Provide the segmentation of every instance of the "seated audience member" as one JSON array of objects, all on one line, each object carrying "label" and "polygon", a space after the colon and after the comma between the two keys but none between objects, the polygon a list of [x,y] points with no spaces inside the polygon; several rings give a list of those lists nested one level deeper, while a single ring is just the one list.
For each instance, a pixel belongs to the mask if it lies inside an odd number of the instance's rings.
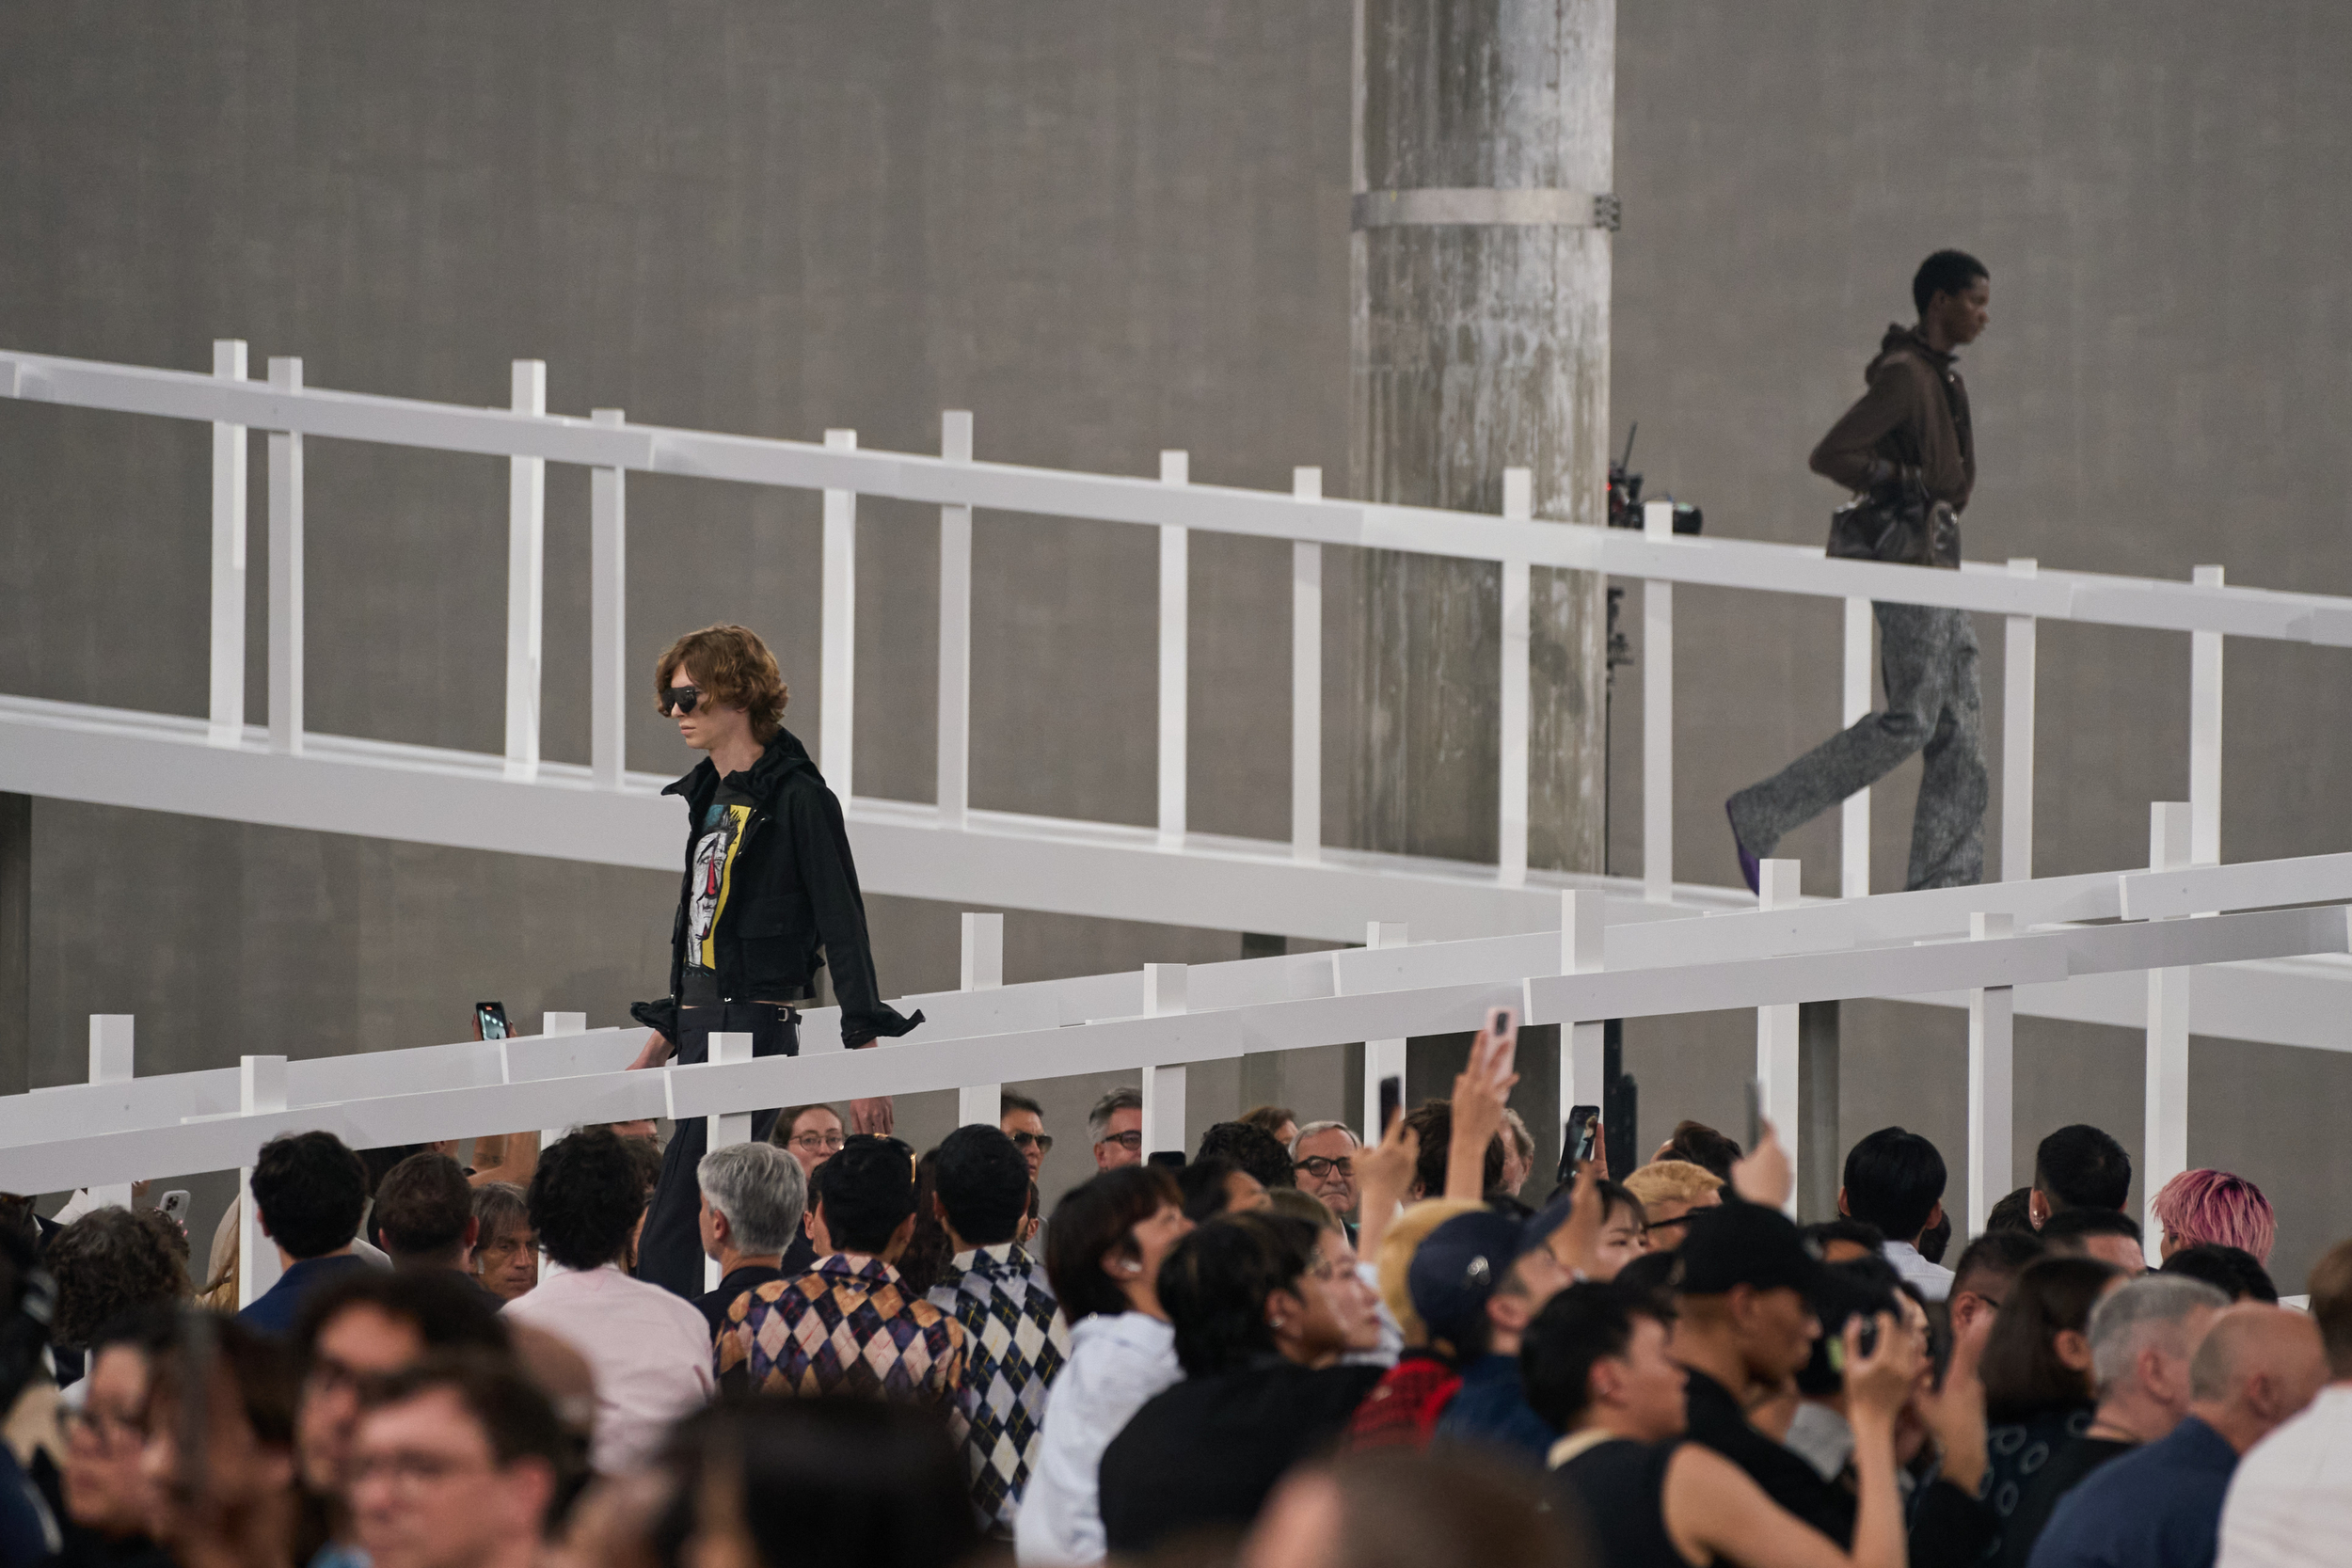
[{"label": "seated audience member", "polygon": [[1259,1180],[1223,1156],[1203,1154],[1175,1173],[1186,1217],[1197,1224],[1226,1213],[1260,1211],[1267,1207],[1267,1189]]},{"label": "seated audience member", "polygon": [[1505,1169],[1505,1141],[1499,1132],[1490,1139],[1480,1159],[1477,1178],[1480,1185],[1478,1194],[1452,1191],[1450,1179],[1454,1144],[1453,1133],[1454,1116],[1453,1102],[1446,1100],[1429,1100],[1404,1117],[1405,1128],[1418,1140],[1418,1153],[1414,1180],[1406,1196],[1415,1202],[1444,1197],[1478,1197],[1500,1189]]},{"label": "seated audience member", "polygon": [[1887,1238],[1881,1251],[1900,1276],[1931,1303],[1947,1299],[1954,1272],[1924,1259],[1918,1248],[1919,1241],[1945,1216],[1941,1200],[1947,1181],[1945,1161],[1931,1140],[1899,1127],[1888,1127],[1864,1137],[1848,1154],[1837,1201],[1840,1212],[1877,1227]]},{"label": "seated audience member", "polygon": [[2028,1186],[2013,1190],[1996,1202],[1987,1215],[1986,1233],[2003,1230],[2031,1231],[2035,1229],[2031,1213],[2032,1188]]},{"label": "seated audience member", "polygon": [[[1699,1218],[1681,1248],[1672,1354],[1687,1372],[1686,1411],[1689,1438],[1713,1449],[1749,1475],[1775,1504],[1847,1549],[1851,1545],[1856,1519],[1854,1495],[1821,1478],[1809,1462],[1759,1429],[1750,1418],[1750,1406],[1788,1386],[1811,1358],[1813,1341],[1821,1331],[1811,1303],[1820,1270],[1787,1216],[1762,1204],[1737,1200]],[[1991,1522],[1975,1498],[1984,1465],[1983,1418],[1971,1380],[1954,1379],[1947,1385],[1952,1397],[1920,1401],[1919,1412],[1942,1448],[1942,1471],[1913,1506],[1912,1541],[1931,1544],[1938,1561],[1970,1561],[1990,1543]]]},{"label": "seated audience member", "polygon": [[1548,1508],[1530,1479],[1478,1464],[1470,1456],[1354,1455],[1295,1470],[1277,1490],[1241,1550],[1238,1568],[1589,1568],[1571,1524]]},{"label": "seated audience member", "polygon": [[2221,1517],[2218,1561],[2222,1568],[2319,1568],[2339,1563],[2352,1537],[2352,1240],[2333,1246],[2312,1271],[2308,1282],[2310,1317],[2320,1332],[2331,1379],[2305,1410],[2245,1453],[2232,1480]]},{"label": "seated audience member", "polygon": [[1534,1141],[1525,1120],[1516,1110],[1505,1107],[1502,1113],[1502,1135],[1504,1145],[1504,1167],[1497,1189],[1502,1195],[1516,1198],[1519,1196],[1534,1168]]},{"label": "seated audience member", "polygon": [[2241,1455],[2309,1405],[2328,1376],[2321,1332],[2309,1316],[2284,1307],[2250,1304],[2230,1307],[2216,1317],[2191,1365],[2189,1410],[2169,1434],[2108,1463],[2060,1500],[2029,1560],[2033,1568],[2200,1568],[2216,1560],[2224,1497]]},{"label": "seated audience member", "polygon": [[1549,1451],[1552,1493],[1587,1525],[1596,1568],[1654,1568],[1696,1562],[1735,1561],[1756,1568],[1847,1563],[1896,1568],[1904,1563],[1904,1528],[1896,1459],[1896,1424],[1922,1367],[1915,1338],[1895,1332],[1892,1316],[1880,1318],[1875,1348],[1863,1355],[1859,1323],[1843,1333],[1845,1405],[1853,1427],[1854,1547],[1850,1557],[1816,1529],[1777,1506],[1747,1473],[1705,1445],[1685,1442],[1685,1374],[1667,1352],[1671,1327],[1657,1301],[1586,1281],[1561,1291],[1529,1326],[1522,1357],[1530,1404],[1564,1435]]},{"label": "seated audience member", "polygon": [[2158,1272],[2202,1281],[2217,1288],[2233,1300],[2277,1304],[2280,1297],[2267,1272],[2253,1255],[2238,1247],[2199,1243],[2169,1253]]},{"label": "seated audience member", "polygon": [[1013,1142],[1024,1157],[1030,1178],[1035,1179],[1053,1143],[1052,1137],[1046,1132],[1041,1104],[1031,1097],[1009,1090],[1000,1091],[1000,1130]]},{"label": "seated audience member", "polygon": [[137,1212],[111,1205],[86,1213],[51,1236],[40,1257],[56,1283],[49,1335],[54,1347],[80,1352],[95,1344],[100,1331],[119,1317],[144,1308],[177,1306],[189,1298],[191,1289],[186,1271],[187,1246],[173,1222],[158,1211]]},{"label": "seated audience member", "polygon": [[471,1277],[471,1255],[480,1231],[473,1211],[474,1189],[467,1180],[464,1168],[449,1154],[428,1151],[412,1155],[391,1167],[378,1182],[371,1220],[379,1243],[395,1269],[452,1271]]},{"label": "seated audience member", "polygon": [[1289,1147],[1295,1184],[1321,1201],[1334,1214],[1352,1227],[1358,1218],[1359,1196],[1356,1182],[1356,1159],[1360,1146],[1353,1131],[1343,1121],[1317,1121],[1302,1126]]},{"label": "seated audience member", "polygon": [[1323,1231],[1283,1215],[1253,1213],[1228,1216],[1199,1227],[1180,1241],[1162,1267],[1159,1288],[1186,1377],[1145,1404],[1104,1449],[1100,1475],[1101,1512],[1110,1553],[1139,1555],[1198,1533],[1236,1532],[1247,1528],[1286,1469],[1336,1439],[1380,1372],[1378,1368],[1338,1364],[1346,1351],[1373,1349],[1378,1333],[1373,1300],[1352,1270],[1342,1268],[1322,1251]]},{"label": "seated audience member", "polygon": [[2062,1211],[2044,1221],[2039,1232],[2052,1252],[2097,1258],[2133,1275],[2147,1269],[2140,1227],[2131,1217],[2117,1211],[2086,1208]]},{"label": "seated audience member", "polygon": [[1627,1177],[1623,1184],[1642,1205],[1645,1215],[1645,1250],[1672,1252],[1680,1246],[1692,1215],[1724,1203],[1724,1180],[1694,1164],[1679,1160],[1660,1160],[1637,1168]]},{"label": "seated audience member", "polygon": [[2019,1272],[2046,1252],[2046,1246],[2030,1227],[1989,1229],[1969,1243],[1958,1259],[1947,1308],[1954,1339],[1969,1339],[1979,1322],[1989,1323]]},{"label": "seated audience member", "polygon": [[1286,1148],[1297,1137],[1299,1129],[1295,1114],[1287,1107],[1272,1104],[1261,1104],[1244,1113],[1236,1120],[1258,1127],[1266,1132]]},{"label": "seated audience member", "polygon": [[2000,1562],[2023,1568],[2058,1502],[2098,1467],[2137,1447],[2168,1435],[2188,1409],[2190,1366],[2213,1318],[2229,1304],[2225,1295],[2194,1280],[2144,1275],[2106,1295],[2092,1310],[2088,1335],[2098,1402],[2086,1433],[2058,1447],[2042,1469],[2026,1479],[2018,1503],[2004,1526]]},{"label": "seated audience member", "polygon": [[2197,1169],[2175,1176],[2160,1189],[2151,1203],[2151,1212],[2161,1226],[2160,1256],[2167,1259],[2185,1247],[2210,1244],[2239,1249],[2250,1255],[2258,1264],[2266,1264],[2275,1237],[2276,1221],[2270,1205],[2258,1187],[2240,1177],[2212,1169]]},{"label": "seated audience member", "polygon": [[683,1500],[687,1525],[682,1548],[660,1559],[702,1568],[967,1568],[980,1546],[959,1457],[933,1419],[915,1410],[859,1400],[756,1400],[724,1404],[680,1436],[699,1449],[690,1467],[699,1480]]},{"label": "seated audience member", "polygon": [[1412,1305],[1437,1344],[1452,1349],[1460,1370],[1460,1386],[1436,1423],[1433,1437],[1441,1442],[1472,1444],[1513,1454],[1537,1468],[1558,1433],[1527,1404],[1518,1367],[1522,1335],[1537,1310],[1571,1278],[1549,1249],[1550,1212],[1524,1223],[1487,1209],[1448,1220],[1434,1230],[1415,1253],[1407,1277]]},{"label": "seated audience member", "polygon": [[302,1377],[295,1421],[295,1447],[301,1481],[320,1504],[328,1545],[312,1560],[311,1568],[365,1568],[365,1558],[356,1551],[348,1491],[351,1479],[351,1441],[358,1418],[361,1385],[409,1367],[430,1353],[462,1347],[503,1353],[510,1339],[491,1297],[447,1272],[364,1270],[325,1287],[307,1301],[293,1338]]},{"label": "seated audience member", "polygon": [[966,1350],[964,1331],[950,1315],[908,1292],[893,1264],[914,1233],[914,1190],[913,1151],[896,1138],[856,1133],[815,1172],[807,1227],[820,1253],[809,1273],[761,1286],[736,1299],[716,1339],[714,1364],[722,1389],[812,1397],[839,1392],[944,1406],[960,1385]]},{"label": "seated audience member", "polygon": [[1101,1097],[1089,1112],[1088,1128],[1098,1172],[1104,1172],[1143,1163],[1142,1098],[1139,1088],[1128,1085],[1112,1089]]},{"label": "seated audience member", "polygon": [[697,1223],[704,1255],[719,1264],[719,1286],[695,1300],[714,1338],[723,1328],[728,1308],[738,1297],[762,1285],[783,1279],[782,1257],[801,1232],[805,1205],[805,1178],[799,1163],[772,1144],[750,1143],[726,1147],[706,1154],[695,1169],[701,1203]]},{"label": "seated audience member", "polygon": [[1613,1280],[1628,1264],[1646,1251],[1647,1217],[1642,1202],[1624,1185],[1603,1179],[1595,1187],[1603,1206],[1603,1220],[1593,1266],[1586,1271],[1587,1278],[1603,1281]]},{"label": "seated audience member", "polygon": [[1371,1299],[1378,1326],[1378,1339],[1373,1349],[1350,1352],[1344,1359],[1359,1364],[1374,1365],[1385,1370],[1394,1366],[1404,1346],[1401,1330],[1379,1299],[1377,1270],[1359,1258],[1345,1225],[1324,1205],[1296,1189],[1287,1188],[1269,1193],[1268,1212],[1304,1220],[1323,1232],[1322,1246],[1327,1259],[1354,1274]]},{"label": "seated audience member", "polygon": [[1024,1568],[1059,1568],[1101,1562],[1106,1551],[1098,1500],[1098,1473],[1104,1449],[1145,1402],[1181,1379],[1173,1331],[1156,1291],[1162,1262],[1193,1226],[1183,1212],[1177,1182],[1163,1167],[1130,1163],[1104,1172],[1067,1194],[1056,1210],[1047,1240],[1047,1276],[1070,1330],[1068,1356],[1053,1385],[1014,1526],[1017,1559]]},{"label": "seated audience member", "polygon": [[296,1384],[292,1351],[278,1336],[258,1331],[243,1321],[193,1311],[180,1314],[175,1329],[151,1355],[142,1464],[154,1505],[151,1533],[179,1568],[292,1568],[308,1555],[297,1539],[300,1507],[294,1437]]},{"label": "seated audience member", "polygon": [[433,1357],[370,1387],[353,1442],[351,1497],[358,1544],[371,1568],[533,1568],[541,1560],[545,1529],[569,1458],[564,1433],[546,1395],[506,1356],[478,1351]]},{"label": "seated audience member", "polygon": [[[142,1464],[143,1428],[153,1356],[171,1343],[179,1317],[173,1307],[151,1305],[109,1316],[103,1325],[82,1337],[89,1360],[79,1404],[62,1413],[64,1444],[58,1471],[64,1515],[58,1521],[64,1540],[56,1561],[62,1568],[166,1568],[169,1560],[148,1536],[159,1500]],[[94,1213],[68,1227],[56,1241],[88,1220]],[[65,1319],[60,1281],[59,1322]]]},{"label": "seated audience member", "polygon": [[838,1152],[846,1143],[845,1124],[836,1111],[829,1103],[786,1107],[779,1113],[769,1140],[790,1152],[802,1166],[804,1176],[812,1178],[817,1168]]},{"label": "seated audience member", "polygon": [[691,1302],[623,1273],[622,1265],[645,1213],[648,1195],[643,1164],[624,1139],[602,1128],[571,1132],[541,1154],[527,1196],[528,1215],[543,1250],[562,1269],[504,1307],[506,1318],[561,1338],[586,1359],[593,1371],[596,1399],[593,1465],[601,1474],[619,1474],[644,1462],[673,1420],[707,1401],[712,1389],[711,1347],[706,1322]]},{"label": "seated audience member", "polygon": [[1222,1158],[1255,1180],[1265,1190],[1295,1185],[1286,1147],[1262,1127],[1240,1121],[1216,1122],[1204,1132],[1194,1163]]},{"label": "seated audience member", "polygon": [[1468,1200],[1432,1199],[1411,1205],[1392,1223],[1379,1243],[1375,1275],[1380,1303],[1400,1330],[1401,1353],[1352,1415],[1344,1443],[1352,1449],[1426,1447],[1444,1410],[1461,1386],[1461,1376],[1451,1347],[1433,1343],[1431,1332],[1413,1306],[1409,1284],[1412,1260],[1431,1234],[1444,1224],[1462,1215],[1489,1212],[1484,1204]]},{"label": "seated audience member", "polygon": [[2027,1482],[2059,1450],[2088,1432],[2095,1402],[2088,1322],[2101,1297],[2125,1281],[2122,1272],[2094,1258],[2053,1254],[2026,1265],[2008,1286],[1986,1339],[1980,1370],[1989,1432],[1990,1480],[1984,1496],[2002,1526],[2014,1514]]},{"label": "seated audience member", "polygon": [[1804,1226],[1801,1233],[1807,1244],[1815,1249],[1824,1263],[1835,1264],[1879,1257],[1885,1243],[1884,1234],[1877,1226],[1848,1217]]},{"label": "seated audience member", "polygon": [[357,1155],[330,1133],[315,1132],[278,1136],[265,1144],[257,1155],[250,1184],[262,1228],[275,1243],[283,1272],[276,1283],[237,1314],[243,1323],[263,1333],[283,1334],[291,1330],[304,1297],[337,1276],[370,1265],[354,1252],[354,1243],[367,1200],[365,1170]]},{"label": "seated audience member", "polygon": [[2072,1124],[2051,1132],[2037,1148],[2034,1180],[2028,1196],[2028,1213],[2035,1229],[2041,1229],[2052,1215],[2075,1208],[2122,1212],[2128,1199],[2132,1171],[2128,1154],[2111,1135],[2088,1124]]},{"label": "seated audience member", "polygon": [[510,1302],[533,1288],[538,1283],[539,1264],[537,1243],[530,1226],[524,1189],[502,1181],[475,1184],[473,1203],[477,1240],[471,1258],[471,1275],[484,1289],[501,1302]]},{"label": "seated audience member", "polygon": [[1725,1183],[1730,1180],[1732,1167],[1742,1158],[1741,1146],[1715,1129],[1688,1118],[1677,1124],[1670,1136],[1652,1157],[1652,1162],[1679,1161],[1696,1164]]},{"label": "seated audience member", "polygon": [[951,1259],[927,1299],[962,1326],[965,1349],[961,1376],[952,1394],[948,1428],[967,1457],[974,1508],[984,1528],[1009,1537],[1035,1460],[1048,1391],[1069,1354],[1069,1336],[1043,1268],[1016,1240],[1031,1186],[1023,1151],[1009,1138],[980,1126],[966,1126],[947,1134],[937,1149],[937,1176],[932,1201],[950,1243]]}]

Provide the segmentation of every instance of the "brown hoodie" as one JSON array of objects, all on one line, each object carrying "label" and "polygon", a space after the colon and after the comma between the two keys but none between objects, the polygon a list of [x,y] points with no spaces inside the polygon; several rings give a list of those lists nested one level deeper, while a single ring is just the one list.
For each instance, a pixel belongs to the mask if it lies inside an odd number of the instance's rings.
[{"label": "brown hoodie", "polygon": [[1931,349],[1914,328],[1891,325],[1866,373],[1867,390],[1821,439],[1808,460],[1811,469],[1856,492],[1870,491],[1898,479],[1915,474],[1930,498],[1947,502],[1957,512],[1964,510],[1973,488],[1975,469],[1971,419],[1964,385],[1955,366],[1955,356]]}]

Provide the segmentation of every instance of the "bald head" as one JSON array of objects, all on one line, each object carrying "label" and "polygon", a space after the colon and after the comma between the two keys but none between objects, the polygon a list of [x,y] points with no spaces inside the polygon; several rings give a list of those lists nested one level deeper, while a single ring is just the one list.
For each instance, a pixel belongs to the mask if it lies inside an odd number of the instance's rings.
[{"label": "bald head", "polygon": [[2265,1304],[2245,1303],[2217,1314],[2190,1367],[2192,1412],[2230,1441],[2240,1454],[2309,1404],[2328,1380],[2328,1370],[2319,1327],[2305,1313]]}]

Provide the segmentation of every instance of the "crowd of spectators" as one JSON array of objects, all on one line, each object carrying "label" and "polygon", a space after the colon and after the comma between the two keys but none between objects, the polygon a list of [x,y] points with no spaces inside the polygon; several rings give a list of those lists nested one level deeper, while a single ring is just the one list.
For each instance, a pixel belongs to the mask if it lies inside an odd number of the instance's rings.
[{"label": "crowd of spectators", "polygon": [[324,1132],[280,1136],[260,1151],[244,1199],[278,1268],[235,1314],[193,1304],[243,1268],[192,1272],[188,1239],[162,1211],[75,1204],[61,1224],[0,1205],[0,1387],[13,1406],[0,1465],[0,1560],[142,1568],[767,1568],[841,1560],[879,1568],[970,1562],[1628,1568],[1677,1564],[2246,1568],[2336,1561],[2352,1534],[2352,1242],[2328,1251],[2290,1306],[2267,1273],[2276,1221],[2252,1182],[2212,1169],[2176,1176],[2148,1200],[2155,1245],[2132,1217],[2129,1155],[2098,1128],[2061,1127],[2039,1142],[2033,1175],[1951,1259],[1947,1163],[1931,1139],[1895,1126],[1848,1150],[1833,1214],[1802,1228],[1788,1216],[1794,1174],[1769,1127],[1754,1149],[1690,1122],[1616,1181],[1597,1156],[1545,1193],[1503,1051],[1480,1037],[1450,1096],[1418,1104],[1375,1136],[1269,1104],[1208,1128],[1187,1158],[1150,1152],[1136,1090],[1110,1091],[1086,1118],[1095,1174],[1047,1207],[1036,1182],[1054,1140],[1039,1101],[1007,1090],[997,1124],[962,1126],[928,1151],[849,1126],[831,1105],[786,1107],[769,1139],[711,1149],[695,1165],[704,1289],[691,1299],[635,1275],[661,1154],[650,1123],[579,1128],[553,1141],[481,1139],[471,1171],[450,1145],[355,1152]]}]

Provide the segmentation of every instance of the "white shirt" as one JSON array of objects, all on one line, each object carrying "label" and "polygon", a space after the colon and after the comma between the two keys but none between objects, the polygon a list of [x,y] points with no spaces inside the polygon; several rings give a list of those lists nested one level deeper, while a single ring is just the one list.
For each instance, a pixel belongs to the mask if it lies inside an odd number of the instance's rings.
[{"label": "white shirt", "polygon": [[2340,1381],[2326,1386],[2309,1407],[2255,1445],[2241,1460],[2229,1486],[2220,1519],[2217,1568],[2336,1568],[2352,1547],[2352,1383]]},{"label": "white shirt", "polygon": [[1085,1317],[1072,1331],[1070,1356],[1052,1386],[1039,1445],[1015,1525],[1016,1561],[1024,1568],[1068,1568],[1103,1562],[1107,1539],[1099,1511],[1099,1468],[1105,1449],[1145,1402],[1183,1379],[1170,1325],[1138,1311]]},{"label": "white shirt", "polygon": [[504,1315],[562,1338],[582,1355],[593,1370],[597,1402],[591,1461],[597,1473],[624,1474],[651,1457],[674,1421],[708,1402],[714,1389],[712,1343],[707,1324],[698,1307],[660,1287],[632,1279],[612,1264],[596,1270],[559,1273],[507,1305]]},{"label": "white shirt", "polygon": [[1954,1271],[1928,1260],[1909,1243],[1889,1241],[1883,1245],[1881,1256],[1896,1269],[1900,1277],[1918,1291],[1922,1297],[1929,1302],[1947,1301],[1955,1276]]}]

